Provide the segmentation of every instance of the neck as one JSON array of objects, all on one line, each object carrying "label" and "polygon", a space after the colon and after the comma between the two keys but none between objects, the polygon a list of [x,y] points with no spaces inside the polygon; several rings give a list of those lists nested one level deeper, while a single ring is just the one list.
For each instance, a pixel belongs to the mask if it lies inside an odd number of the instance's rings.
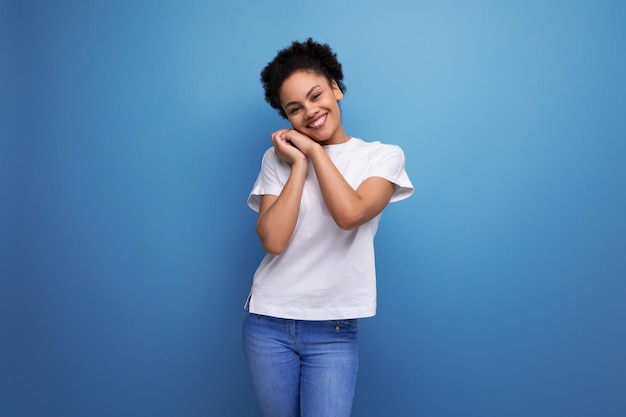
[{"label": "neck", "polygon": [[350,138],[345,132],[342,127],[335,132],[335,133],[332,137],[320,144],[325,145],[334,145],[343,143],[347,142]]}]

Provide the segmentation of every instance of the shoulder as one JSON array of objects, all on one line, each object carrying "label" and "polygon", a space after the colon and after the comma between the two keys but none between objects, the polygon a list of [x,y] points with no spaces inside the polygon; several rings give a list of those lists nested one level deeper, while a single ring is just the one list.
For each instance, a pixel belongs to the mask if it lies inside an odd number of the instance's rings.
[{"label": "shoulder", "polygon": [[277,158],[275,151],[273,147],[268,147],[264,152],[262,158],[263,161],[268,160],[276,160]]},{"label": "shoulder", "polygon": [[274,147],[273,146],[268,148],[264,151],[262,158],[262,166],[265,167],[273,167],[275,168],[280,166],[283,162],[276,154]]},{"label": "shoulder", "polygon": [[357,138],[352,138],[355,142],[354,149],[358,152],[363,152],[368,154],[372,156],[389,157],[404,157],[404,153],[401,147],[397,145],[393,144],[385,143],[378,141],[367,141]]}]

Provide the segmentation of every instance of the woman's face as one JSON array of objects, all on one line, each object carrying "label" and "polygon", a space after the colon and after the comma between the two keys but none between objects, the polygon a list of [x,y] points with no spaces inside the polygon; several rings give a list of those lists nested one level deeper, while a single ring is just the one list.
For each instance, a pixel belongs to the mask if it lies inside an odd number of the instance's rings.
[{"label": "woman's face", "polygon": [[280,91],[281,106],[293,128],[314,140],[324,145],[342,143],[348,139],[342,128],[338,100],[343,99],[343,94],[334,79],[330,85],[326,77],[315,72],[302,70],[294,73],[283,82]]}]

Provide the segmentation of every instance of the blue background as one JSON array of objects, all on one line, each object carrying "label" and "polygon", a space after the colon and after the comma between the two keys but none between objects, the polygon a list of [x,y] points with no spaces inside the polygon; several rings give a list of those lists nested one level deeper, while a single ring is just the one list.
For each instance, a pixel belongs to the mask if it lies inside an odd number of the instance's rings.
[{"label": "blue background", "polygon": [[240,347],[240,324],[251,277],[263,253],[254,231],[255,214],[245,204],[271,131],[286,125],[264,101],[258,73],[280,48],[309,36],[332,45],[343,64],[348,90],[342,105],[346,130],[350,135],[402,145],[416,192],[410,199],[387,207],[377,239],[380,314],[361,323],[361,362],[354,416],[485,417],[626,416],[626,162],[626,3],[615,1],[409,1],[265,2],[234,0],[217,4],[209,1],[4,1],[0,3],[1,103],[2,278],[0,284],[0,416],[254,416],[257,410]]}]

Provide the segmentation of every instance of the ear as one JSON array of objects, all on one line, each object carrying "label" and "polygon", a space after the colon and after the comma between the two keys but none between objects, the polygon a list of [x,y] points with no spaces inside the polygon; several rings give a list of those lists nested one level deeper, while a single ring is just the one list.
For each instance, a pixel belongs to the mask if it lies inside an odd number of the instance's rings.
[{"label": "ear", "polygon": [[331,87],[336,100],[338,101],[342,99],[343,97],[343,93],[339,87],[336,81],[333,79],[331,82]]}]

